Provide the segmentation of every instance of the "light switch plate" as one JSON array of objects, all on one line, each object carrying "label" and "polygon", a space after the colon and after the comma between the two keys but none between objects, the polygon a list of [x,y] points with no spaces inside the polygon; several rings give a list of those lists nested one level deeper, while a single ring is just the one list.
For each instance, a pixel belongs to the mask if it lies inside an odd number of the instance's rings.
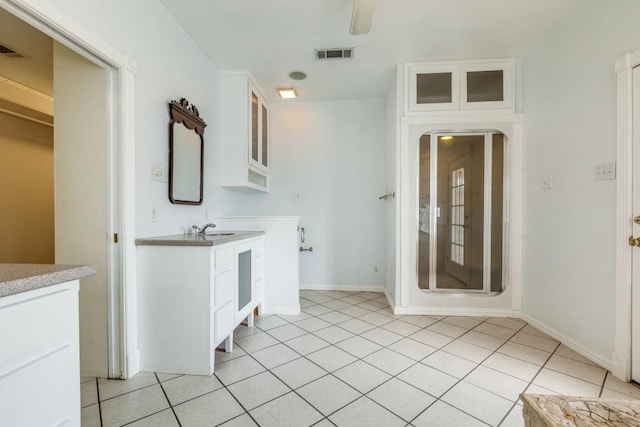
[{"label": "light switch plate", "polygon": [[553,187],[553,176],[549,175],[542,177],[542,188],[545,189],[552,189]]}]

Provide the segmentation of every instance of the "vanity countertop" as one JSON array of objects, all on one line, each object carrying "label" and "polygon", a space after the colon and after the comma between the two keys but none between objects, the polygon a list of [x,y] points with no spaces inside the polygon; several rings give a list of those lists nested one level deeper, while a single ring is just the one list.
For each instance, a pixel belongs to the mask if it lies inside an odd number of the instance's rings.
[{"label": "vanity countertop", "polygon": [[196,234],[184,234],[147,238],[136,239],[136,245],[174,246],[215,246],[258,236],[265,235],[264,231],[222,231],[203,236]]},{"label": "vanity countertop", "polygon": [[53,285],[78,279],[84,277],[91,276],[96,273],[96,267],[88,265],[66,265],[44,264],[0,264],[0,297],[4,297]]}]

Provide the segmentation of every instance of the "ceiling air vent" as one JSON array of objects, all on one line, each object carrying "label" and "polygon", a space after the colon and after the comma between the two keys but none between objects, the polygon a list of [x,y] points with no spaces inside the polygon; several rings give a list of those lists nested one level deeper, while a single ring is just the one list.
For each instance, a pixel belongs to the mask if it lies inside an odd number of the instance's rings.
[{"label": "ceiling air vent", "polygon": [[338,59],[349,59],[353,58],[354,48],[331,48],[327,49],[315,49],[315,58],[319,60]]},{"label": "ceiling air vent", "polygon": [[9,48],[5,46],[0,44],[0,54],[4,56],[16,58],[24,57],[20,54]]}]

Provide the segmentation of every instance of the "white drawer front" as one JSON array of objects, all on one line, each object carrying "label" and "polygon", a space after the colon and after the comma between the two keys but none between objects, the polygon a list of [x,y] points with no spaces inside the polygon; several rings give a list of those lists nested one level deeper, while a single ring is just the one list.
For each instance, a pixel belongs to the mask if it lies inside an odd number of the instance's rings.
[{"label": "white drawer front", "polygon": [[234,319],[233,304],[229,303],[217,310],[214,315],[214,341],[215,345],[219,344],[223,340],[233,331],[234,327]]},{"label": "white drawer front", "polygon": [[255,242],[255,253],[258,255],[263,255],[264,253],[264,238],[261,238]]},{"label": "white drawer front", "polygon": [[214,278],[214,307],[216,310],[226,304],[232,301],[234,293],[234,271],[227,271],[224,273],[219,275]]},{"label": "white drawer front", "polygon": [[264,278],[264,255],[260,255],[255,257],[255,261],[254,266],[255,270],[254,275],[254,280],[259,280]]},{"label": "white drawer front", "polygon": [[215,264],[214,268],[215,274],[219,274],[224,272],[228,270],[232,270],[234,266],[234,247],[227,247],[229,248],[217,249],[215,252]]}]

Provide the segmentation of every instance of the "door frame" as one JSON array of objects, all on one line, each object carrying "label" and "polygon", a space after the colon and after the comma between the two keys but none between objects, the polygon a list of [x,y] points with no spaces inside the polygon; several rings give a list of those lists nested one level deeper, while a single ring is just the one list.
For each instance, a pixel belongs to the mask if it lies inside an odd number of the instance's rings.
[{"label": "door frame", "polygon": [[[428,304],[430,313],[489,315],[516,315],[521,308],[522,190],[523,115],[519,113],[484,113],[447,114],[428,116],[403,116],[399,118],[399,129],[400,141],[397,148],[399,183],[397,189],[398,204],[397,217],[398,237],[396,256],[397,273],[394,312],[401,314],[424,314],[424,307]],[[504,194],[509,200],[509,208],[504,218],[509,222],[505,253],[508,254],[503,267],[506,271],[505,290],[499,295],[489,298],[484,295],[467,294],[464,298],[440,293],[425,292],[418,287],[417,282],[416,232],[418,221],[416,217],[417,178],[417,145],[420,135],[431,133],[484,133],[485,131],[503,133],[509,140],[509,149],[505,159],[508,187]]]},{"label": "door frame", "polygon": [[632,235],[633,227],[632,219],[633,213],[632,185],[633,177],[633,69],[640,65],[640,50],[628,53],[619,58],[615,63],[615,70],[617,81],[617,168],[616,193],[617,206],[616,217],[616,255],[615,320],[614,352],[612,356],[612,371],[615,376],[625,381],[629,381],[631,377],[631,360],[632,259],[632,248],[628,244],[628,237]]},{"label": "door frame", "polygon": [[[109,132],[107,136],[109,149],[108,160],[108,230],[111,243],[108,253],[108,316],[109,378],[129,378],[139,371],[139,356],[137,340],[136,265],[134,237],[135,233],[135,180],[134,89],[135,65],[128,57],[96,37],[87,30],[47,3],[31,0],[0,0],[0,7],[29,24],[108,72],[108,116]],[[117,233],[119,244],[110,238]]]}]

